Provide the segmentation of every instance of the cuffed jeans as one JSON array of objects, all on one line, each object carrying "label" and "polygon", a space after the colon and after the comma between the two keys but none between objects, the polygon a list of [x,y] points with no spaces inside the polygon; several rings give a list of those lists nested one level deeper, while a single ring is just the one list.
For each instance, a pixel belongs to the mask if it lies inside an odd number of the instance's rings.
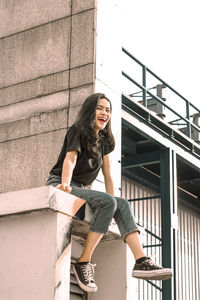
[{"label": "cuffed jeans", "polygon": [[[107,193],[102,192],[85,188],[82,184],[71,180],[71,185],[72,189],[71,194],[81,198],[86,201],[93,211],[93,215],[90,226],[90,231],[105,234],[106,234],[110,223],[113,217],[118,226],[123,241],[128,234],[139,230],[132,215],[129,202],[125,199],[119,197],[115,197]],[[48,179],[46,184],[54,186],[54,187],[61,183],[61,178],[55,175],[51,175]]]}]

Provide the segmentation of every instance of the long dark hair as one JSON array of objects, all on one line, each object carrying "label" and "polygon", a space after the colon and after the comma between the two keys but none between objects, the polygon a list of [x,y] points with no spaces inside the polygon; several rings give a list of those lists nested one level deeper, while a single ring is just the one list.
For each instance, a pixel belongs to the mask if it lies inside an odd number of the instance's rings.
[{"label": "long dark hair", "polygon": [[96,134],[94,128],[96,109],[99,99],[106,99],[110,104],[110,108],[112,113],[112,105],[110,100],[102,93],[95,93],[86,98],[78,114],[76,122],[77,124],[80,128],[82,134],[83,140],[87,150],[89,157],[96,159],[100,157],[101,152],[100,151],[101,144],[107,140],[110,144],[111,150],[113,150],[115,146],[115,141],[111,128],[111,118],[104,129],[99,131],[99,135]]}]

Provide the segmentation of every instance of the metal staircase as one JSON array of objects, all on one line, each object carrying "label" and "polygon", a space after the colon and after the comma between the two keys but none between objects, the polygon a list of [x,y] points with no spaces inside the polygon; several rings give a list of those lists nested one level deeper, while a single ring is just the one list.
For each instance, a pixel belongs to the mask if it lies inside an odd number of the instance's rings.
[{"label": "metal staircase", "polygon": [[[200,129],[199,125],[200,115],[200,110],[187,100],[179,93],[127,51],[123,47],[122,51],[126,58],[126,64],[123,66],[129,70],[122,70],[124,84],[122,96],[122,175],[152,188],[156,191],[156,195],[129,199],[131,203],[135,203],[139,201],[147,201],[160,197],[161,201],[161,209],[160,213],[162,233],[161,236],[156,236],[156,242],[152,244],[146,244],[145,248],[154,247],[160,247],[162,253],[161,262],[164,266],[173,268],[174,274],[172,280],[164,281],[161,286],[153,282],[148,283],[162,293],[162,300],[178,300],[177,295],[177,276],[176,278],[178,256],[177,249],[178,213],[177,209],[180,202],[184,201],[200,212]],[[153,236],[154,232],[148,232],[148,235]],[[142,75],[138,80],[138,74]]]}]

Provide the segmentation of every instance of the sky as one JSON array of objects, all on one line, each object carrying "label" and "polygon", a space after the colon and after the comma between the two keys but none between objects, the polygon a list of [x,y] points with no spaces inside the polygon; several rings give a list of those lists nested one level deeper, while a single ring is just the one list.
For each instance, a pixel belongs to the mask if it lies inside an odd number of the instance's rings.
[{"label": "sky", "polygon": [[200,78],[199,74],[200,68],[200,19],[199,15],[200,11],[200,0],[124,0],[122,9],[123,19],[122,25],[123,39],[123,46],[138,59],[187,99],[200,109],[200,95],[199,90],[200,84],[199,82]]}]

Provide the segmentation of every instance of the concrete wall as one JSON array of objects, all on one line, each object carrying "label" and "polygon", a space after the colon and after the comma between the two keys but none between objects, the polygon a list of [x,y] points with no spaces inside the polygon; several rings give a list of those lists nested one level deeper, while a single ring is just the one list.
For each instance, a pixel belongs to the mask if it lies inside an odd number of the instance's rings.
[{"label": "concrete wall", "polygon": [[[91,216],[87,220],[88,222],[77,220],[72,218],[85,201],[75,196],[63,192],[51,186],[41,187],[4,193],[0,193],[0,236],[1,244],[0,251],[1,265],[0,274],[1,278],[0,283],[0,300],[16,300],[21,299],[36,300],[63,300],[76,299],[76,293],[80,295],[84,292],[77,285],[75,278],[71,281],[71,290],[70,287],[70,275],[74,273],[70,272],[71,258],[73,263],[79,257],[83,248],[83,243],[84,237],[87,233]],[[98,297],[93,299],[114,299],[118,300],[125,299],[122,295],[126,294],[125,283],[125,244],[119,238],[119,232],[116,225],[113,224],[108,231],[108,235],[105,235],[95,254],[94,259],[98,264],[97,278],[99,285]],[[114,289],[112,284],[116,281],[120,281],[118,288]],[[71,243],[71,232],[73,232],[73,243]],[[107,280],[112,276],[112,281]],[[75,293],[70,295],[70,290]],[[111,275],[113,271],[116,276]],[[106,297],[107,293],[111,298]]]},{"label": "concrete wall", "polygon": [[[81,104],[88,95],[94,92],[105,92],[113,103],[113,131],[118,140],[116,149],[113,154],[113,164],[116,177],[116,193],[119,193],[121,182],[120,176],[121,142],[120,109],[121,101],[119,89],[121,72],[120,61],[121,47],[119,13],[116,0],[109,1],[81,0],[30,0],[24,1],[0,0],[0,133],[1,180],[0,192],[5,192],[15,190],[40,186],[45,184],[49,171],[55,163],[59,154],[66,130],[74,121]],[[104,189],[102,184],[103,178],[101,173],[94,186],[99,189]],[[112,13],[112,22],[109,21]]]},{"label": "concrete wall", "polygon": [[37,188],[0,194],[0,236],[1,244],[0,251],[1,263],[0,300],[17,300],[21,299],[38,300],[69,300],[70,276],[71,240],[70,236],[72,217],[77,210],[84,202],[82,199],[73,196],[60,191],[55,188],[46,186]]},{"label": "concrete wall", "polygon": [[[121,119],[120,115],[121,103],[120,78],[121,74],[120,57],[121,50],[120,27],[120,11],[117,0],[30,0],[24,1],[0,0],[0,143],[1,170],[0,193],[32,188],[44,185],[50,170],[58,157],[66,130],[74,121],[81,104],[88,95],[94,92],[104,92],[111,99],[113,106],[112,124],[116,142],[116,149],[112,155],[112,159],[116,186],[116,194],[120,192],[121,179],[120,175],[121,145]],[[97,250],[94,258],[102,267],[103,273],[97,273],[97,278],[100,289],[98,295],[93,295],[94,299],[108,299],[108,293],[112,299],[126,299],[125,262],[125,247],[120,240],[112,242],[106,241],[101,244]],[[36,224],[37,218],[41,219],[43,215],[30,215],[14,219],[20,226],[16,227],[16,241],[19,245],[20,236],[28,239],[28,230],[33,231],[33,235],[37,240]],[[106,279],[112,275],[113,266],[121,273],[119,289],[113,289]],[[94,184],[94,188],[103,189],[103,178],[101,173]],[[55,216],[45,215],[43,222],[47,218],[51,227],[55,225]],[[1,227],[6,237],[6,232],[10,225],[1,218]],[[13,258],[10,268],[15,264],[24,264],[18,252],[19,261]],[[53,227],[46,236],[46,243],[52,237]],[[10,243],[9,256],[12,252],[12,239],[10,234],[8,244]],[[32,244],[27,243],[26,252],[32,251]],[[4,270],[8,280],[9,274],[5,270],[8,263],[4,263]],[[112,277],[114,283],[119,283],[119,277]],[[102,251],[110,254],[106,257],[102,255]],[[18,290],[19,294],[24,289],[21,285]],[[109,263],[109,270],[105,270],[105,265]],[[50,262],[44,268],[52,268]],[[41,251],[39,261],[43,260]],[[23,229],[28,221],[27,230]],[[49,291],[52,295],[53,287]],[[54,283],[49,281],[50,286]],[[59,290],[57,295],[59,300]]]},{"label": "concrete wall", "polygon": [[44,185],[50,169],[56,161],[66,130],[73,122],[78,109],[84,98],[94,91],[95,51],[95,28],[96,16],[95,1],[60,0],[56,1],[33,0],[23,1],[1,0],[0,5],[0,117],[0,138],[1,178],[0,192],[4,192]]},{"label": "concrete wall", "polygon": [[120,240],[109,241],[101,242],[96,249],[93,256],[94,261],[97,265],[95,273],[95,281],[98,287],[98,293],[91,293],[89,296],[89,300],[104,300],[102,299],[111,300],[126,300],[127,289],[126,284],[126,247],[124,243]]}]

